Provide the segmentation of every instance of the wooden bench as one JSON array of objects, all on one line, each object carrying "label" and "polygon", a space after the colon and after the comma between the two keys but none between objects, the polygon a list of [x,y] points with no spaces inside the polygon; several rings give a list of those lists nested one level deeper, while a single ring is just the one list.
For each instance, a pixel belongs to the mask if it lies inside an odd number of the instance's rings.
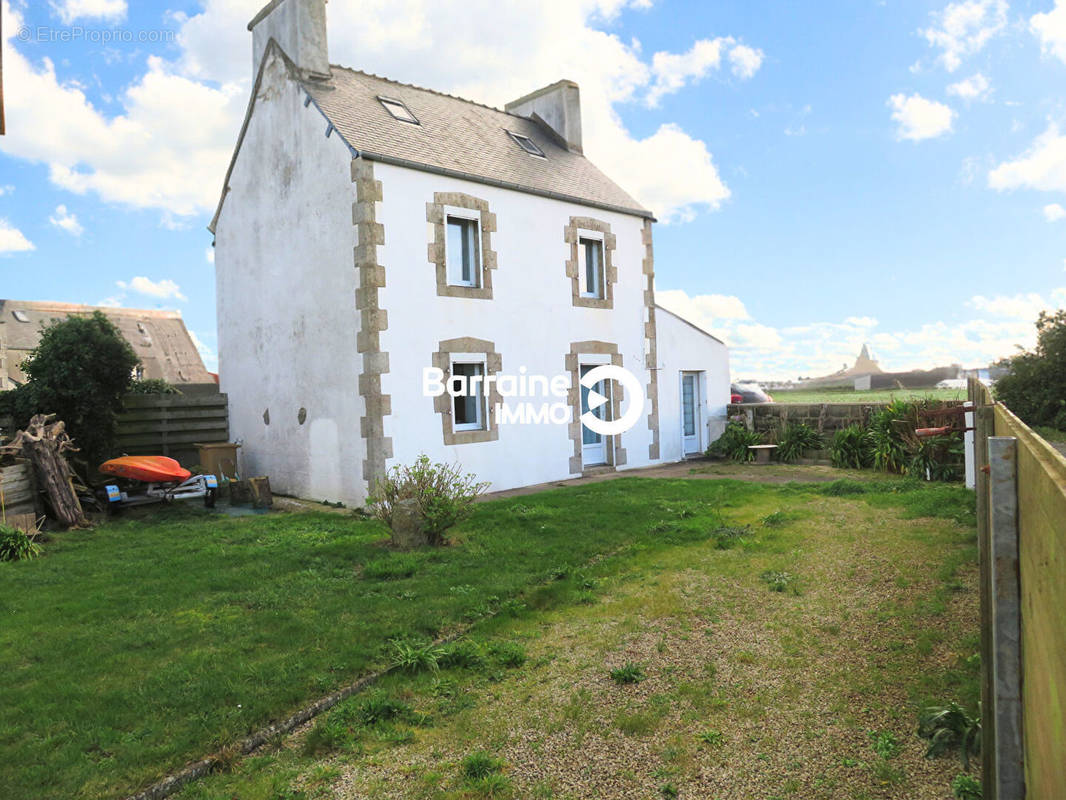
[{"label": "wooden bench", "polygon": [[765,444],[761,445],[752,445],[747,448],[755,453],[755,463],[761,465],[769,464],[773,452],[779,446],[772,444]]}]

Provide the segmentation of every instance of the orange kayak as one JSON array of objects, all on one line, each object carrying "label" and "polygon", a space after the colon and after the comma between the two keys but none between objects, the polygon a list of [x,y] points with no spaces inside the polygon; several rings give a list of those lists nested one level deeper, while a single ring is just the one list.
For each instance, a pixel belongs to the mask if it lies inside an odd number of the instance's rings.
[{"label": "orange kayak", "polygon": [[191,472],[185,469],[174,459],[162,456],[125,456],[107,461],[100,465],[99,472],[142,481],[160,483],[186,480],[191,476]]}]

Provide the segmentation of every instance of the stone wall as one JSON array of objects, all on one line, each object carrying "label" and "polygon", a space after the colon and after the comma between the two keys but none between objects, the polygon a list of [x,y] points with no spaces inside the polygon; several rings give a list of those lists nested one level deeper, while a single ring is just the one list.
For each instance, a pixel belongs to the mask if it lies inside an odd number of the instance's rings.
[{"label": "stone wall", "polygon": [[764,404],[730,404],[727,412],[731,419],[741,417],[749,429],[761,433],[766,433],[784,428],[787,424],[804,423],[828,438],[836,431],[847,427],[852,424],[866,424],[872,414],[884,408],[887,404],[881,403],[860,404],[856,403],[805,404],[768,403]]}]

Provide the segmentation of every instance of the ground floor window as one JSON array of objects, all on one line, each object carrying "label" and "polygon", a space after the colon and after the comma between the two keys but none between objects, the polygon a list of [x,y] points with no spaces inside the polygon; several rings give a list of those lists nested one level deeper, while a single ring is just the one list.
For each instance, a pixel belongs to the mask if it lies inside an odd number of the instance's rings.
[{"label": "ground floor window", "polygon": [[483,362],[454,362],[452,368],[453,422],[455,431],[483,430],[485,417],[484,406],[484,379],[485,371]]}]

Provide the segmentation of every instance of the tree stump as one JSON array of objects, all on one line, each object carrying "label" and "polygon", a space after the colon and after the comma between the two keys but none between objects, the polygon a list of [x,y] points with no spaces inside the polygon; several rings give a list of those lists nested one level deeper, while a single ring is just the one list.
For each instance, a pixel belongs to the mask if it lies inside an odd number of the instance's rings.
[{"label": "tree stump", "polygon": [[89,526],[73,485],[72,474],[64,456],[64,452],[77,452],[62,421],[50,422],[54,415],[38,415],[32,417],[26,429],[18,432],[10,443],[0,448],[0,452],[21,455],[32,462],[39,486],[45,489],[54,517],[67,528],[84,528]]},{"label": "tree stump", "polygon": [[230,503],[236,505],[251,505],[255,508],[272,508],[272,495],[268,477],[254,477],[231,482],[230,487]]}]

